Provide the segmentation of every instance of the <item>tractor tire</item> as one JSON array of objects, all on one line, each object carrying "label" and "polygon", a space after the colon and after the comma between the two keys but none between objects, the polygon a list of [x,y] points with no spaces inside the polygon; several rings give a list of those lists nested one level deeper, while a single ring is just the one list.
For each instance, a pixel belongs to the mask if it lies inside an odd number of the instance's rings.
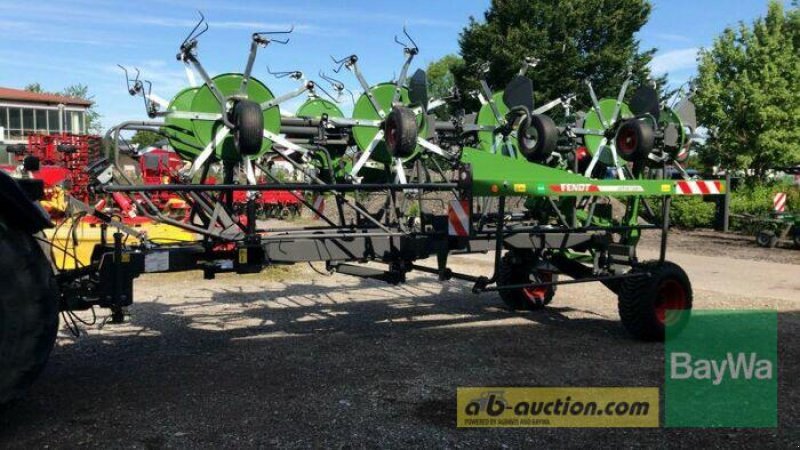
[{"label": "tractor tire", "polygon": [[626,121],[622,124],[617,132],[615,139],[615,143],[618,155],[626,161],[631,162],[645,160],[653,149],[655,142],[655,133],[652,127],[643,121],[636,119],[631,119]]},{"label": "tractor tire", "polygon": [[519,127],[517,135],[518,143],[520,150],[529,162],[542,162],[546,161],[557,147],[559,135],[559,131],[555,123],[549,116],[539,114],[535,115],[526,115],[522,120]]},{"label": "tractor tire", "polygon": [[259,104],[248,100],[240,100],[234,105],[232,121],[236,128],[233,131],[234,139],[236,147],[240,154],[244,156],[250,156],[258,154],[261,150],[263,142],[264,122],[263,113]]},{"label": "tractor tire", "polygon": [[[618,299],[618,310],[623,325],[632,336],[645,341],[664,341],[667,326],[678,331],[687,324],[692,306],[692,287],[687,275],[679,265],[667,261],[662,264],[657,261],[648,261],[633,268],[631,272],[648,273],[648,276],[625,278]],[[681,310],[684,312],[667,314],[667,310]]]},{"label": "tractor tire", "polygon": [[4,274],[0,280],[0,405],[22,396],[41,372],[54,345],[58,327],[58,288],[49,262],[35,239],[29,234],[4,226],[0,221],[0,273]]},{"label": "tractor tire", "polygon": [[[756,235],[756,244],[761,247],[766,248],[775,248],[778,242],[778,238],[774,232],[769,230],[760,230]],[[796,238],[794,242],[797,242]]]},{"label": "tractor tire", "polygon": [[393,157],[406,158],[412,155],[417,145],[417,139],[419,131],[415,116],[412,110],[408,108],[400,106],[394,106],[386,118],[384,126],[385,137],[385,141],[388,151]]},{"label": "tractor tire", "polygon": [[[530,264],[517,261],[514,255],[510,252],[503,256],[498,272],[497,287],[520,284],[532,283],[536,281],[543,282],[557,281],[557,275],[547,272],[538,272],[532,273]],[[502,300],[510,310],[534,310],[541,309],[550,304],[555,294],[556,286],[547,286],[536,288],[529,288],[503,289],[498,291]]]}]

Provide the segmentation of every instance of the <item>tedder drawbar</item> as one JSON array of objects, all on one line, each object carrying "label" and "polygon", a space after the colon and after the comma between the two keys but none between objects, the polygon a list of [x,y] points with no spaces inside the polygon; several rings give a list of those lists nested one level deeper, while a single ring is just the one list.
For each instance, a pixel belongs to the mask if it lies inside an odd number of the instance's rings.
[{"label": "tedder drawbar", "polygon": [[[536,108],[531,80],[524,74],[538,63],[531,58],[501,92],[496,92],[484,81],[475,95],[483,105],[476,114],[459,114],[446,121],[436,120],[432,112],[448,100],[428,98],[425,72],[407,73],[419,49],[407,32],[401,43],[405,60],[395,80],[371,85],[364,77],[356,54],[335,60],[335,73],[351,72],[363,93],[354,97],[350,118],[339,105],[349,91],[341,80],[319,73],[328,90],[296,71],[269,73],[298,81],[298,89],[279,96],[253,76],[258,49],[289,40],[279,33],[253,33],[245,71],[210,76],[199,59],[198,38],[208,27],[202,19],[180,47],[177,59],[186,66],[191,85],[167,101],[152,93],[150,82],[128,79],[129,93],[143,98],[151,120],[125,122],[108,131],[109,151],[88,167],[94,200],[68,199],[71,216],[92,216],[98,221],[99,236],[83,256],[42,236],[50,221],[25,195],[36,197],[37,184],[26,175],[34,166],[22,167],[16,182],[0,174],[0,246],[2,282],[0,289],[0,356],[0,401],[14,397],[28,385],[44,363],[55,338],[58,314],[104,306],[118,322],[134,300],[133,280],[144,273],[198,270],[208,279],[222,272],[254,273],[272,265],[322,261],[331,271],[398,284],[413,270],[467,282],[475,293],[496,291],[510,309],[536,309],[549,304],[559,285],[598,281],[618,295],[622,325],[638,339],[662,340],[667,323],[682,324],[692,306],[692,287],[684,270],[666,259],[670,199],[675,195],[719,195],[726,187],[719,181],[658,179],[669,164],[680,168],[696,125],[690,100],[684,97],[675,108],[663,105],[654,89],[643,85],[629,96],[627,81],[616,98],[599,99],[588,84],[592,104],[587,113],[572,114],[570,93]],[[148,130],[162,135],[186,163],[169,178],[170,184],[144,184],[127,175],[119,163],[119,141],[124,131]],[[257,220],[256,204],[263,192],[288,191],[320,218],[316,225],[269,229]],[[139,215],[177,229],[192,239],[157,239],[120,221],[114,211],[96,207],[96,200],[111,195],[130,197]],[[452,257],[475,252],[494,252],[494,269],[483,276],[455,272],[448,264]],[[654,261],[641,261],[635,249],[644,230],[661,231],[660,255]],[[184,200],[190,211],[183,219],[166,214],[152,199],[164,191]],[[281,182],[269,168],[277,161],[290,164],[299,178]],[[60,251],[74,260],[67,266],[45,256]],[[286,101],[305,98],[294,114],[285,113]],[[234,194],[245,195],[245,208],[231,206]],[[211,184],[209,173],[221,169],[222,183]],[[547,116],[552,111],[564,111],[563,117]],[[491,68],[477,67],[478,76]]]}]

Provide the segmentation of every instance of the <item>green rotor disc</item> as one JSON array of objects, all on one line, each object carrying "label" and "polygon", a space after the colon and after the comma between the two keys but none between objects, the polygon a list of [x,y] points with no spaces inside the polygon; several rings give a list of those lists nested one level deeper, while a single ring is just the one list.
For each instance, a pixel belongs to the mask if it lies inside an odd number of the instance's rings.
[{"label": "green rotor disc", "polygon": [[[192,102],[191,111],[201,113],[220,113],[221,109],[219,103],[209,87],[205,85],[199,89]],[[204,147],[213,140],[218,130],[224,126],[222,120],[220,119],[215,121],[203,120],[192,120],[194,130],[199,141]],[[227,97],[238,93],[243,78],[242,74],[229,73],[216,76],[213,80],[223,96]],[[264,84],[254,78],[250,78],[247,87],[247,98],[251,101],[261,103],[274,99],[273,94]],[[239,160],[241,157],[235,147],[232,134],[231,133],[215,151],[216,157],[221,160]],[[264,129],[276,134],[280,132],[280,112],[277,105],[263,111],[264,123]],[[253,158],[262,156],[271,149],[272,142],[265,138],[260,151]]]},{"label": "green rotor disc", "polygon": [[320,118],[324,114],[330,117],[343,118],[344,115],[340,108],[333,102],[320,98],[308,98],[297,110],[295,116],[309,118]]},{"label": "green rotor disc", "polygon": [[[395,89],[395,83],[380,83],[370,88],[370,92],[384,113],[388,114],[391,109],[391,104]],[[381,120],[380,116],[373,106],[367,94],[362,94],[357,100],[353,110],[352,118],[366,120]],[[379,131],[379,127],[353,126],[353,135],[359,150],[364,151]],[[390,164],[392,159],[384,142],[382,140],[376,147],[372,154],[372,160],[385,164]],[[419,129],[418,135],[422,137],[426,136],[427,124],[425,113],[417,114],[417,122]],[[409,105],[408,89],[404,87],[401,89],[400,102],[404,105]],[[421,146],[417,145],[412,155],[403,160],[408,162],[418,156],[421,151]]]},{"label": "green rotor disc", "polygon": [[[606,130],[593,107],[587,114],[583,125],[583,129],[602,131]],[[599,106],[604,118],[610,120],[616,107],[616,99],[607,98],[599,100]],[[586,135],[584,138],[585,145],[592,156],[598,151],[603,138],[602,136]],[[620,113],[619,117],[623,119],[634,117],[627,104],[623,103],[620,107]],[[604,152],[604,155],[608,155],[608,152]]]},{"label": "green rotor disc", "polygon": [[666,129],[671,125],[675,126],[678,132],[677,145],[674,147],[666,149],[673,158],[677,158],[682,149],[689,143],[688,137],[682,121],[676,111],[670,108],[663,108],[660,114],[659,121],[659,128]]},{"label": "green rotor disc", "polygon": [[[481,127],[485,127],[495,129],[499,127],[500,123],[494,113],[490,104],[487,103],[481,106],[476,119],[476,124]],[[478,141],[480,149],[492,153],[504,154],[496,141],[496,134],[492,131],[478,131]],[[492,98],[500,115],[505,117],[510,111],[503,101],[503,90],[494,94]],[[520,156],[517,140],[512,138],[507,141],[512,146],[514,154],[518,157]]]},{"label": "green rotor disc", "polygon": [[[195,135],[191,119],[182,119],[171,117],[168,114],[164,119],[165,125],[162,129],[168,137],[170,144],[183,159],[191,161],[201,153],[204,146],[198,141]],[[194,87],[184,89],[174,96],[169,104],[167,110],[169,112],[187,112],[191,111],[191,104],[199,88]]]}]

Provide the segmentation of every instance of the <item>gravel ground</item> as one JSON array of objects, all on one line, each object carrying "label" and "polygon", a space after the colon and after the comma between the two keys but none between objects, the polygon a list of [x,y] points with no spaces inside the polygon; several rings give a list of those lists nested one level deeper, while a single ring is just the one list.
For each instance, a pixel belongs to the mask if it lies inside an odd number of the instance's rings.
[{"label": "gravel ground", "polygon": [[[413,275],[408,284],[396,287],[340,275],[322,276],[305,265],[249,276],[223,276],[204,282],[198,273],[144,276],[136,282],[137,299],[128,324],[89,327],[87,335],[74,339],[62,333],[49,365],[27,399],[0,412],[0,447],[336,447],[517,447],[740,446],[795,447],[800,445],[797,343],[800,321],[797,302],[800,285],[797,266],[741,259],[733,268],[728,258],[740,253],[702,237],[678,233],[671,240],[671,257],[687,268],[695,288],[695,308],[775,307],[780,311],[779,352],[779,429],[773,430],[455,429],[455,391],[457,386],[660,386],[663,382],[663,345],[630,340],[618,322],[614,296],[597,284],[561,286],[552,307],[544,311],[519,314],[504,310],[495,294],[473,295],[462,282],[440,283],[428,275]],[[491,255],[464,257],[454,268],[488,275]],[[706,270],[711,260],[741,275]],[[651,253],[656,241],[648,239],[642,251]],[[732,285],[718,287],[720,277]],[[782,284],[781,289],[769,290],[772,283]],[[776,273],[771,280],[764,275],[766,270]],[[770,256],[791,250],[772,250]]]},{"label": "gravel ground", "polygon": [[[794,248],[791,243],[781,243],[777,248],[771,249],[762,248],[756,245],[754,236],[736,233],[719,233],[712,230],[695,230],[691,231],[672,229],[669,235],[668,242],[669,251],[685,252],[710,255],[722,255],[739,260],[743,259],[791,264],[800,264],[800,249]],[[659,233],[650,233],[643,234],[642,243],[644,247],[657,248],[659,243]]]}]

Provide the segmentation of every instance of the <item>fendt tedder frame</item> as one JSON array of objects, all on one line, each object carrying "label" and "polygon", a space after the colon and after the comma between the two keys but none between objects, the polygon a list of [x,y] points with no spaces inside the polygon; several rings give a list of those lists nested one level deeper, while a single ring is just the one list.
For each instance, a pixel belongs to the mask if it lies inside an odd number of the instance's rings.
[{"label": "fendt tedder frame", "polygon": [[[531,82],[523,73],[535,64],[531,58],[503,92],[493,93],[484,81],[483,109],[474,123],[466,114],[441,123],[428,114],[444,101],[428,99],[424,71],[407,78],[408,68],[419,49],[409,35],[403,43],[405,62],[396,81],[370,86],[359,71],[355,54],[335,62],[354,73],[364,92],[355,102],[352,118],[345,118],[335,98],[298,72],[282,72],[303,83],[298,90],[275,98],[266,86],[251,76],[258,48],[277,42],[272,33],[254,33],[245,72],[210,77],[196,56],[202,20],[182,44],[178,57],[193,79],[196,71],[203,83],[183,90],[170,103],[153,94],[147,81],[127,80],[130,94],[143,96],[151,120],[123,123],[109,130],[110,154],[88,166],[96,196],[125,195],[134,200],[139,215],[192,233],[199,238],[183,241],[157,240],[117,219],[114,213],[72,198],[67,212],[74,220],[88,216],[99,222],[100,235],[87,261],[41,236],[50,221],[33,202],[42,186],[24,175],[17,183],[0,173],[0,274],[0,402],[20,395],[44,365],[55,336],[58,312],[89,310],[96,306],[110,309],[112,321],[122,321],[134,298],[133,281],[143,273],[201,271],[207,280],[219,273],[255,273],[274,265],[317,261],[340,273],[401,284],[412,270],[471,283],[473,293],[496,291],[510,309],[540,309],[552,300],[558,285],[598,281],[618,295],[621,322],[637,339],[662,340],[666,324],[683,324],[692,306],[692,289],[686,272],[666,259],[671,196],[721,194],[726,187],[719,181],[653,179],[670,164],[679,165],[677,154],[686,148],[695,124],[659,103],[654,89],[638,89],[630,106],[624,101],[627,82],[616,99],[593,100],[592,110],[580,122],[558,125],[542,113],[560,104],[569,113],[572,94],[535,109]],[[185,169],[171,178],[182,183],[138,185],[118,165],[121,132],[151,130],[166,137],[174,150],[188,162]],[[298,199],[319,217],[322,225],[267,229],[258,224],[255,205],[260,192],[278,190],[298,193]],[[494,251],[493,270],[481,276],[453,271],[448,265],[451,256]],[[166,191],[183,199],[192,210],[186,221],[168,217],[153,204],[149,194]],[[660,254],[655,261],[641,262],[635,251],[642,231],[661,231]],[[304,175],[305,182],[282,183],[269,172],[269,163],[278,156]],[[280,103],[304,94],[310,96],[293,117],[279,112]],[[75,258],[74,270],[46,260],[45,254],[56,249]],[[333,198],[336,214],[328,214],[304,194]],[[223,165],[223,184],[207,184],[212,163]],[[247,192],[247,206],[243,213],[232,208],[233,193]],[[347,90],[342,82],[321,74],[338,96]],[[597,167],[615,169],[615,179],[597,178]],[[363,199],[382,195],[378,210]],[[417,213],[409,213],[411,201],[418,205]],[[420,263],[434,257],[435,264]],[[28,174],[35,165],[19,171]]]}]

